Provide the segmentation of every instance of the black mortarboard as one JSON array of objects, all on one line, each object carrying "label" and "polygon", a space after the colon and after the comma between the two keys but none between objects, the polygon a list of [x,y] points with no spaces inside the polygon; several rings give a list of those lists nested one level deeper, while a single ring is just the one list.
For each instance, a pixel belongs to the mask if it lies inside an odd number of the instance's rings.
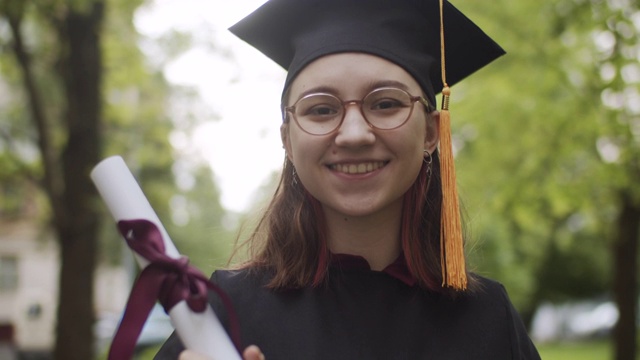
[{"label": "black mortarboard", "polygon": [[[435,106],[435,94],[443,88],[440,71],[440,13],[438,0],[270,0],[248,16],[231,27],[230,31],[266,55],[288,71],[285,89],[302,69],[312,61],[324,55],[341,52],[364,52],[383,57],[403,67],[419,82],[427,96]],[[451,86],[505,53],[498,45],[464,15],[448,2],[444,2],[444,13],[447,81]]]},{"label": "black mortarboard", "polygon": [[450,90],[449,85],[453,85],[505,53],[504,50],[456,8],[445,0],[271,0],[230,28],[231,32],[256,48],[288,71],[284,87],[285,91],[303,68],[314,60],[325,55],[343,52],[363,52],[382,57],[402,67],[417,80],[430,102],[435,106],[435,94],[442,89],[443,103],[440,115],[440,170],[442,189],[441,230],[441,258],[443,285],[462,290],[468,288],[452,144],[450,117],[448,107]]}]

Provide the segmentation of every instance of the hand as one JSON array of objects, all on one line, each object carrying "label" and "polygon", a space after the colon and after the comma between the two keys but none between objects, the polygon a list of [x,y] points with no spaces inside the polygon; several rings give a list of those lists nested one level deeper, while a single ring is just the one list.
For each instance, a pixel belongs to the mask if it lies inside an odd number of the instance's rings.
[{"label": "hand", "polygon": [[[256,345],[252,345],[247,347],[243,353],[243,360],[266,360],[260,349]],[[213,360],[207,357],[189,350],[185,350],[179,355],[179,360]]]}]

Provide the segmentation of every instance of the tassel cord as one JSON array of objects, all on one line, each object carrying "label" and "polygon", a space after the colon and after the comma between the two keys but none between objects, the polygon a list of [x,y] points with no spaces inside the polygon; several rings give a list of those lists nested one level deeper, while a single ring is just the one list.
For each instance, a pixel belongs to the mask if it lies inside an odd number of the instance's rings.
[{"label": "tassel cord", "polygon": [[446,80],[445,48],[444,31],[443,0],[439,0],[440,8],[441,69],[443,87],[442,94],[442,107],[440,115],[440,145],[442,190],[441,228],[440,233],[442,274],[444,287],[451,287],[457,290],[465,290],[467,286],[467,278],[460,213],[459,207],[451,131],[451,122],[449,108],[449,101],[451,92]]}]

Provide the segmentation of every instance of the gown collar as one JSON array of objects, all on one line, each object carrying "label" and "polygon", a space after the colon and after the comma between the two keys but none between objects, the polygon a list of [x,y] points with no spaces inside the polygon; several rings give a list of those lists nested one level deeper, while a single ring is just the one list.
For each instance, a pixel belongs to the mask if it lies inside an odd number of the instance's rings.
[{"label": "gown collar", "polygon": [[[411,273],[408,268],[404,255],[401,253],[396,260],[381,271],[399,280],[409,286],[414,286],[416,283],[416,279]],[[352,269],[371,270],[370,265],[364,257],[348,254],[331,254],[331,266],[344,269]]]}]

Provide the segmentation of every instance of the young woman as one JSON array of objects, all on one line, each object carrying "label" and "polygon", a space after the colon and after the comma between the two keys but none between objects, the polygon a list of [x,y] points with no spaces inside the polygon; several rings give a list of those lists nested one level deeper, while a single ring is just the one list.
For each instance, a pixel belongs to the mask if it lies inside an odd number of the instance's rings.
[{"label": "young woman", "polygon": [[[280,135],[287,154],[279,187],[249,242],[251,258],[237,269],[216,271],[211,279],[227,293],[235,306],[244,346],[252,344],[244,353],[245,359],[531,359],[540,358],[501,284],[466,272],[464,266],[448,255],[452,238],[443,204],[451,194],[443,190],[443,175],[450,170],[441,161],[438,146],[441,133],[449,131],[435,107],[435,89],[442,89],[439,3],[435,0],[272,0],[232,28],[232,31],[289,70],[282,99],[283,122]],[[456,82],[504,53],[501,48],[447,2],[443,7],[449,61],[449,81]],[[184,351],[176,336],[171,337],[155,358],[161,359],[199,359],[198,355]],[[211,304],[225,326],[231,321],[220,301],[212,297]]]}]

